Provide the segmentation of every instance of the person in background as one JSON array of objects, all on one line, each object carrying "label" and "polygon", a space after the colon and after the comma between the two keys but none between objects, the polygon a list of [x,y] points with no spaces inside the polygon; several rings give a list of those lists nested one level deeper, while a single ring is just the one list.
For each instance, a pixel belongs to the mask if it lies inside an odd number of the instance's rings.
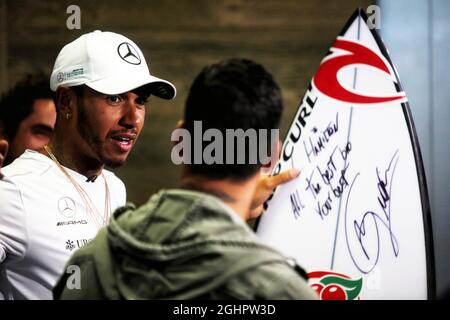
[{"label": "person in background", "polygon": [[7,139],[3,139],[2,136],[1,131],[0,134],[0,181],[3,177],[3,176],[1,172],[3,161],[5,161],[6,155],[8,152],[8,141],[5,140]]},{"label": "person in background", "polygon": [[43,73],[30,74],[20,81],[0,99],[0,120],[2,123],[5,137],[9,142],[9,151],[3,163],[4,166],[8,165],[23,153],[27,149],[38,151],[48,144],[52,135],[56,119],[56,111],[53,99],[53,93],[50,89],[48,79],[50,78]]},{"label": "person in background", "polygon": [[[88,243],[109,220],[110,214],[117,208],[126,204],[126,191],[123,182],[104,166],[115,167],[124,165],[139,136],[144,124],[146,103],[151,96],[167,99],[174,99],[177,89],[169,82],[151,75],[142,51],[132,40],[120,34],[98,30],[83,35],[63,47],[56,59],[50,81],[50,88],[55,92],[56,122],[51,140],[41,151],[27,150],[12,163],[1,170],[5,177],[0,182],[0,297],[7,299],[51,299],[53,288],[71,254]],[[258,210],[276,186],[293,178],[288,170],[275,177],[262,177],[254,196],[254,209]]]},{"label": "person in background", "polygon": [[[135,144],[144,123],[146,102],[150,95],[172,100],[177,92],[172,84],[151,75],[143,55],[137,45],[125,36],[111,32],[94,31],[83,35],[63,47],[56,59],[50,81],[50,87],[56,94],[56,122],[52,138],[47,140],[41,151],[27,150],[9,165],[2,169],[4,177],[0,182],[0,297],[7,299],[51,299],[54,286],[73,250],[83,246],[96,235],[98,230],[107,223],[111,212],[126,202],[126,191],[123,182],[111,171],[104,169],[105,165],[116,167],[123,165]],[[14,110],[13,100],[8,99],[8,110]],[[49,122],[47,132],[51,131],[53,123]]]}]

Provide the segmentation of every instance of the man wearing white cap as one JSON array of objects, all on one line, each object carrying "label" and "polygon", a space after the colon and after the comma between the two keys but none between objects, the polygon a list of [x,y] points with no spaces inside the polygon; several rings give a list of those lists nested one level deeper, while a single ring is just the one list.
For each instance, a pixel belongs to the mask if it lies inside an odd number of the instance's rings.
[{"label": "man wearing white cap", "polygon": [[51,299],[54,286],[72,252],[85,244],[97,234],[98,230],[106,224],[112,211],[125,203],[126,196],[124,184],[111,172],[104,169],[105,165],[116,167],[124,164],[141,131],[144,122],[146,101],[151,94],[164,99],[173,99],[177,91],[171,83],[151,75],[142,52],[133,41],[117,33],[97,31],[83,35],[65,46],[57,57],[50,80],[51,89],[56,92],[57,117],[53,139],[40,153],[28,150],[13,163],[1,170],[5,177],[0,182],[0,298],[13,299]]},{"label": "man wearing white cap", "polygon": [[[93,31],[80,37],[63,48],[57,57],[50,80],[51,89],[56,92],[55,99],[57,118],[52,141],[40,152],[27,150],[10,165],[2,169],[3,178],[0,182],[0,299],[52,299],[52,288],[62,273],[74,274],[74,290],[77,285],[77,266],[64,267],[73,251],[88,243],[108,221],[111,213],[117,208],[125,204],[126,195],[123,183],[111,172],[104,169],[104,165],[116,167],[124,164],[144,124],[146,101],[151,94],[164,99],[174,99],[177,89],[169,82],[151,75],[142,52],[134,42],[124,36],[110,32]],[[271,177],[263,177],[258,184],[251,203],[253,217],[262,211],[262,204],[277,186],[296,177],[299,173],[293,170]]]}]

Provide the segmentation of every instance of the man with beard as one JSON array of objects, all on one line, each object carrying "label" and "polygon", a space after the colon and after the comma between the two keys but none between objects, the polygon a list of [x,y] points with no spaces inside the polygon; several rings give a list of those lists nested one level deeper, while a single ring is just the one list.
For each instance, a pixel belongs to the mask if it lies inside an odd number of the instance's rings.
[{"label": "man with beard", "polygon": [[[56,92],[55,99],[57,117],[52,140],[41,152],[27,150],[10,165],[2,169],[3,178],[0,182],[0,298],[13,299],[52,299],[52,289],[61,273],[72,270],[70,265],[66,271],[64,266],[73,251],[87,244],[108,221],[111,214],[116,208],[125,204],[126,195],[124,185],[112,172],[105,170],[103,166],[117,167],[124,164],[140,133],[144,123],[146,102],[151,94],[164,99],[174,99],[177,90],[170,82],[150,75],[143,53],[134,42],[124,36],[110,32],[93,31],[80,37],[63,48],[56,59],[50,81],[51,89]],[[261,177],[253,195],[251,206],[253,217],[261,212],[263,203],[275,187],[294,178],[299,173],[287,171],[273,177]]]},{"label": "man with beard", "polygon": [[[63,273],[54,291],[56,299],[279,299],[317,299],[316,293],[307,285],[306,274],[300,267],[277,251],[261,242],[244,221],[253,216],[253,204],[264,161],[260,157],[257,162],[250,161],[250,153],[260,154],[253,143],[260,147],[268,138],[259,136],[256,141],[249,142],[239,151],[247,155],[249,159],[240,163],[234,162],[197,163],[190,161],[185,162],[179,187],[161,191],[151,197],[147,203],[138,208],[129,205],[115,211],[107,228],[102,229],[92,241],[73,255],[68,263],[78,267],[78,286],[69,273]],[[196,121],[201,121],[203,128],[216,131],[224,137],[228,130],[267,130],[278,129],[283,108],[280,88],[271,75],[263,66],[247,59],[230,59],[204,68],[193,82],[185,106],[184,119],[179,124],[186,137],[194,135]],[[222,147],[221,151],[226,159],[237,158],[237,148]],[[182,151],[190,150],[190,158],[195,153],[195,146],[191,145]],[[206,144],[199,149],[205,151]]]},{"label": "man with beard", "polygon": [[116,208],[125,204],[126,196],[124,184],[111,172],[104,169],[105,165],[116,167],[124,164],[140,133],[144,122],[146,101],[151,94],[164,99],[173,99],[177,91],[171,83],[151,75],[142,52],[133,41],[117,33],[96,31],[82,36],[63,47],[56,59],[50,81],[50,88],[56,92],[55,101],[57,116],[53,137],[49,144],[40,152],[28,150],[11,164],[2,169],[3,178],[0,182],[0,298],[11,299],[51,299],[53,286],[72,252],[85,244],[97,234],[98,230],[107,223],[110,215]]}]

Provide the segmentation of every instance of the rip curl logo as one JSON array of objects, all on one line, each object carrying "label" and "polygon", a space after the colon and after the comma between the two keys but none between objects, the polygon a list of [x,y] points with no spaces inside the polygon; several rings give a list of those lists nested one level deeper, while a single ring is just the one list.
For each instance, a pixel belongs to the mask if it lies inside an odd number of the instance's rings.
[{"label": "rip curl logo", "polygon": [[117,50],[119,55],[122,59],[128,63],[136,65],[138,65],[141,63],[141,59],[137,51],[130,43],[124,42],[119,45]]},{"label": "rip curl logo", "polygon": [[375,52],[359,43],[338,38],[332,46],[331,50],[334,52],[338,50],[344,51],[344,53],[323,60],[318,70],[313,79],[313,84],[319,91],[328,96],[337,100],[350,103],[365,104],[379,103],[400,100],[406,101],[406,96],[404,92],[401,92],[396,95],[383,97],[362,95],[348,90],[341,85],[337,77],[339,71],[345,67],[353,65],[366,65],[377,69],[388,75],[394,82],[396,81],[392,70],[389,68],[388,63]]},{"label": "rip curl logo", "polygon": [[317,293],[321,300],[353,300],[358,299],[362,289],[362,278],[354,280],[343,274],[327,271],[316,271],[308,273],[310,285]]}]

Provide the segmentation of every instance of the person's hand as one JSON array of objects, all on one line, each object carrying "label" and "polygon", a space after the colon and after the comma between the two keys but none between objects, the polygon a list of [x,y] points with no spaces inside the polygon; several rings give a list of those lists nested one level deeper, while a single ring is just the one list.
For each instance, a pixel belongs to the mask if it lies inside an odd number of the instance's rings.
[{"label": "person's hand", "polygon": [[[2,139],[0,139],[0,169],[2,168],[3,162],[6,157],[6,156],[8,149],[8,143],[6,140]],[[0,180],[3,176],[0,171]]]},{"label": "person's hand", "polygon": [[291,170],[284,171],[274,176],[270,176],[261,174],[260,179],[258,182],[252,201],[250,210],[249,219],[257,218],[261,214],[263,210],[263,204],[269,197],[272,193],[274,189],[280,185],[290,181],[299,176],[300,171],[296,169],[289,169]]}]

